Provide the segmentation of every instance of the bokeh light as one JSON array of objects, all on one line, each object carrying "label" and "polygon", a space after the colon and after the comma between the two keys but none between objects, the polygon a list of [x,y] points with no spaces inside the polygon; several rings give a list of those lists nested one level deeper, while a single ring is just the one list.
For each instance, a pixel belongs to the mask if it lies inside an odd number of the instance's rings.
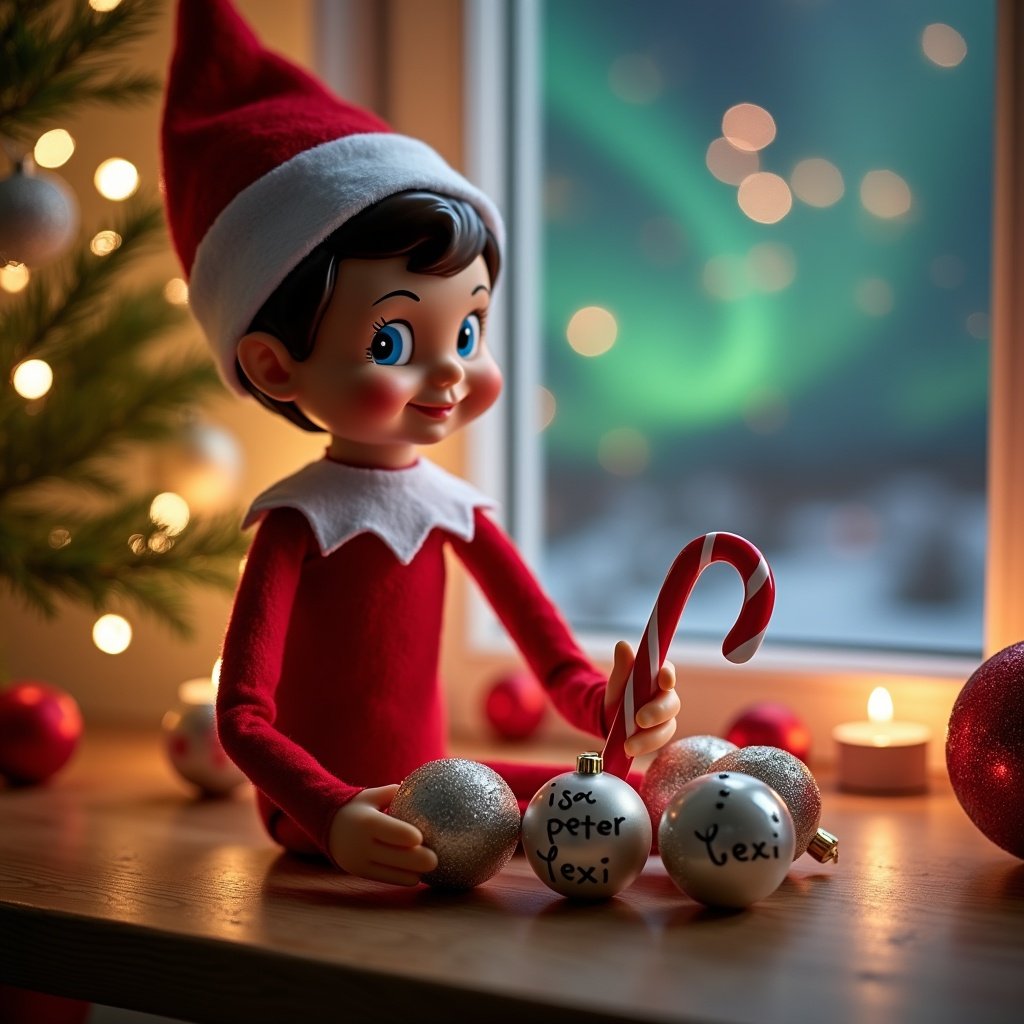
[{"label": "bokeh light", "polygon": [[614,60],[609,71],[609,85],[613,93],[625,102],[640,105],[650,103],[657,99],[664,87],[664,77],[657,61],[650,54],[632,53],[623,55]]},{"label": "bokeh light", "polygon": [[132,637],[132,628],[129,622],[121,616],[116,614],[105,614],[94,622],[92,633],[92,638],[96,647],[105,653],[113,655],[123,653],[131,643]]},{"label": "bokeh light", "polygon": [[884,316],[891,312],[894,307],[894,293],[890,284],[882,278],[872,276],[857,283],[853,297],[858,308],[867,315],[878,317]]},{"label": "bokeh light", "polygon": [[26,265],[19,263],[9,263],[0,267],[0,288],[9,293],[18,293],[28,286],[30,279],[30,271]]},{"label": "bokeh light", "polygon": [[29,400],[33,400],[43,397],[51,389],[53,381],[53,373],[49,364],[42,359],[29,359],[21,362],[14,369],[11,376],[11,380],[15,391],[22,397]]},{"label": "bokeh light", "polygon": [[554,421],[557,409],[557,403],[554,395],[547,387],[539,386],[537,394],[537,426],[538,432],[544,432]]},{"label": "bokeh light", "polygon": [[741,210],[753,221],[765,224],[773,224],[783,219],[792,209],[792,194],[786,181],[778,175],[770,172],[759,172],[749,176],[742,181],[737,191],[737,200]]},{"label": "bokeh light", "polygon": [[968,316],[966,322],[966,327],[969,334],[973,337],[979,340],[988,340],[990,333],[990,318],[987,312],[975,312]]},{"label": "bokeh light", "polygon": [[704,265],[701,282],[706,292],[715,299],[728,302],[736,300],[749,293],[750,289],[745,259],[731,254],[720,254],[709,259]]},{"label": "bokeh light", "polygon": [[950,25],[942,23],[928,24],[922,34],[921,45],[924,55],[933,63],[940,67],[949,68],[958,66],[967,55],[967,45],[962,35]]},{"label": "bokeh light", "polygon": [[94,10],[101,13],[109,12],[116,8],[121,2],[121,0],[89,0],[89,6]]},{"label": "bokeh light", "polygon": [[773,242],[764,242],[753,246],[747,254],[746,265],[748,278],[753,287],[759,291],[769,293],[781,291],[793,283],[796,276],[796,258],[792,249],[785,244]]},{"label": "bokeh light", "polygon": [[912,203],[911,191],[906,181],[896,173],[889,170],[874,170],[867,173],[861,182],[860,195],[862,204],[867,211],[880,218],[889,219],[900,217],[910,210]]},{"label": "bokeh light", "polygon": [[722,118],[722,134],[728,142],[738,150],[755,151],[763,149],[776,138],[776,124],[771,114],[764,108],[752,103],[740,103],[728,109]]},{"label": "bokeh light", "polygon": [[75,149],[75,140],[66,130],[57,128],[47,131],[40,136],[33,149],[33,156],[37,165],[48,168],[57,168],[65,164],[73,154]]},{"label": "bokeh light", "polygon": [[152,522],[163,529],[167,536],[176,536],[182,532],[188,524],[190,517],[190,509],[188,503],[180,495],[168,491],[157,495],[152,501],[149,514]]},{"label": "bokeh light", "polygon": [[611,349],[617,337],[618,325],[614,316],[607,310],[598,306],[589,306],[579,309],[570,319],[566,332],[569,344],[578,354],[589,357],[599,356]]},{"label": "bokeh light", "polygon": [[90,249],[96,256],[104,256],[108,255],[117,249],[122,243],[122,237],[115,231],[107,229],[99,232],[90,240]]},{"label": "bokeh light", "polygon": [[646,437],[639,431],[631,427],[621,427],[609,431],[602,436],[598,443],[598,461],[605,470],[615,476],[630,477],[638,475],[646,469],[650,461],[650,446]]},{"label": "bokeh light", "polygon": [[710,143],[705,155],[705,163],[712,175],[720,181],[727,184],[737,186],[747,177],[760,169],[760,157],[756,151],[738,149],[723,137],[718,137]]},{"label": "bokeh light", "polygon": [[184,279],[176,277],[169,280],[164,287],[164,296],[168,303],[172,305],[181,306],[187,305],[189,296],[188,286]]},{"label": "bokeh light", "polygon": [[790,177],[790,183],[793,193],[803,202],[813,207],[825,208],[833,205],[841,199],[845,190],[842,174],[834,164],[822,158],[808,158],[797,163]]},{"label": "bokeh light", "polygon": [[94,175],[94,183],[97,190],[103,197],[115,201],[124,201],[136,192],[140,183],[138,170],[131,162],[122,158],[111,158],[102,162],[97,168]]}]

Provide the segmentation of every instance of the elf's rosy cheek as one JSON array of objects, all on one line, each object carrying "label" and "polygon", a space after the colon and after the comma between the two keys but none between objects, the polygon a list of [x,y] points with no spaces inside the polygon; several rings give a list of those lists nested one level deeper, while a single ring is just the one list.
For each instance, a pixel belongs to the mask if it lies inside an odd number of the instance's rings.
[{"label": "elf's rosy cheek", "polygon": [[354,394],[354,404],[360,413],[370,418],[388,417],[396,414],[404,408],[407,398],[404,390],[398,380],[389,379],[388,375],[380,374],[371,379],[360,382]]},{"label": "elf's rosy cheek", "polygon": [[481,412],[492,406],[501,393],[503,380],[501,372],[496,362],[490,361],[472,370],[471,380],[472,388],[468,401],[477,413]]}]

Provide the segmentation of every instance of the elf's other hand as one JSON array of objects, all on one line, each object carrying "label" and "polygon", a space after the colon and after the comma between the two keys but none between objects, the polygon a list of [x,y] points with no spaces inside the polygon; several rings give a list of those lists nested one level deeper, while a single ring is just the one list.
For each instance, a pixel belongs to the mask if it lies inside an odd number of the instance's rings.
[{"label": "elf's other hand", "polygon": [[419,883],[422,875],[435,869],[438,863],[436,854],[422,844],[422,834],[416,827],[384,813],[400,786],[395,784],[364,790],[338,810],[331,825],[328,841],[330,855],[339,866],[351,874],[371,880],[404,886],[413,886]]},{"label": "elf's other hand", "polygon": [[[637,731],[626,739],[624,746],[626,754],[631,758],[656,751],[671,739],[675,732],[676,724],[675,719],[681,707],[675,688],[675,669],[672,663],[666,662],[657,674],[657,694],[638,709],[635,716]],[[634,662],[634,653],[628,642],[620,641],[615,647],[613,665],[605,692],[605,720],[610,724],[625,691],[626,684]]]}]

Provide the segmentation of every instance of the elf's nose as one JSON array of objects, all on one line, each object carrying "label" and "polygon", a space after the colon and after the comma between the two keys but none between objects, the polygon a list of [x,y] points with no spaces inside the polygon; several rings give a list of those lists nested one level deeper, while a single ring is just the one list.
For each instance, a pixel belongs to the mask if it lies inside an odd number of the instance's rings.
[{"label": "elf's nose", "polygon": [[431,365],[428,374],[428,379],[431,385],[438,388],[450,388],[461,382],[465,375],[464,367],[459,359],[453,355],[445,354],[437,356]]}]

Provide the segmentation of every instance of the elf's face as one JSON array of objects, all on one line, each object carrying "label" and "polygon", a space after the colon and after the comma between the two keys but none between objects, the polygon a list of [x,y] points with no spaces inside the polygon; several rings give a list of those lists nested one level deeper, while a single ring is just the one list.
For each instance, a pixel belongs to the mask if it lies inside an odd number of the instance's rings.
[{"label": "elf's face", "polygon": [[329,456],[358,464],[395,466],[408,465],[415,457],[414,446],[436,443],[478,417],[496,401],[501,388],[501,373],[484,343],[484,324],[490,301],[490,278],[482,256],[452,277],[412,273],[405,268],[405,257],[382,260],[345,259],[340,265],[333,295],[318,330],[313,351],[306,360],[288,365],[290,397],[309,418],[327,429],[332,437]]}]

